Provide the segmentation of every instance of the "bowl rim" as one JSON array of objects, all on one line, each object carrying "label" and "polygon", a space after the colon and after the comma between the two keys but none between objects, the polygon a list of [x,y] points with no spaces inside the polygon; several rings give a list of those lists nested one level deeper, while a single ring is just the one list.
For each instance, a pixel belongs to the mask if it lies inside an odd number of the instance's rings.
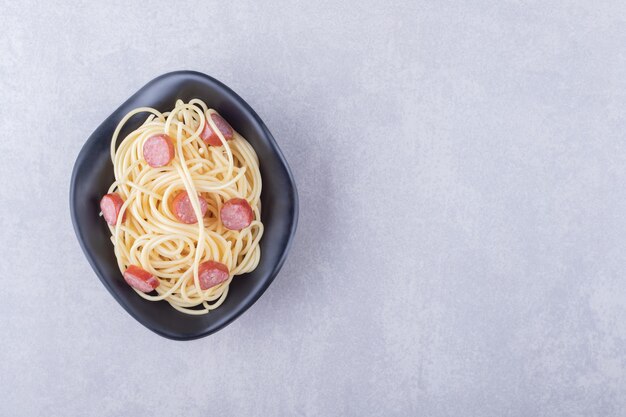
[{"label": "bowl rim", "polygon": [[[265,292],[274,280],[284,264],[293,243],[297,228],[299,215],[299,198],[296,184],[292,171],[276,141],[266,125],[249,104],[228,86],[215,78],[195,70],[178,70],[165,73],[154,78],[142,86],[122,103],[98,125],[85,141],[76,157],[70,179],[69,201],[70,209],[70,215],[74,231],[82,251],[95,274],[111,295],[124,310],[139,323],[160,336],[173,340],[184,341],[199,339],[210,335],[226,327],[248,310]],[[210,326],[204,331],[193,334],[179,334],[162,330],[149,325],[122,301],[109,281],[104,276],[91,254],[82,237],[83,227],[77,219],[75,202],[78,198],[76,188],[79,162],[85,159],[85,155],[89,152],[90,144],[98,139],[94,135],[107,120],[112,117],[114,113],[132,100],[143,91],[165,78],[181,76],[187,78],[196,78],[214,85],[236,101],[254,120],[259,126],[262,133],[285,170],[289,183],[293,190],[290,216],[292,219],[288,234],[287,241],[280,255],[262,284],[252,297],[247,298],[237,309],[216,326]]]}]

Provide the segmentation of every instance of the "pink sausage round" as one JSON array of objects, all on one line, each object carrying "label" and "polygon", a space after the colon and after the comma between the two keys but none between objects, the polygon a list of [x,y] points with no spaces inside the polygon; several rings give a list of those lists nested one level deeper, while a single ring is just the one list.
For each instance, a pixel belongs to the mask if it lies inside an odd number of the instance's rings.
[{"label": "pink sausage round", "polygon": [[[220,131],[226,140],[233,140],[233,130],[229,123],[217,113],[212,113],[211,117],[216,126]],[[213,146],[222,146],[222,142],[216,133],[212,129],[209,123],[205,121],[205,125],[200,135],[201,139],[206,143]]]},{"label": "pink sausage round", "polygon": [[254,214],[252,209],[248,202],[244,199],[238,198],[234,198],[225,202],[220,211],[220,217],[221,221],[226,228],[233,230],[240,230],[250,225],[254,218]]},{"label": "pink sausage round", "polygon": [[[110,193],[103,196],[100,202],[100,207],[104,218],[106,222],[110,225],[114,225],[117,223],[117,219],[122,206],[124,204],[124,200],[116,193]],[[126,212],[124,212],[121,221],[124,222],[126,217]]]},{"label": "pink sausage round", "polygon": [[229,271],[227,266],[219,262],[213,261],[206,261],[199,265],[198,271],[200,286],[202,290],[206,290],[228,280],[229,276]]},{"label": "pink sausage round", "polygon": [[143,156],[149,166],[156,168],[168,165],[175,156],[174,146],[171,138],[165,134],[158,134],[152,136],[145,141],[143,147]]},{"label": "pink sausage round", "polygon": [[147,293],[152,291],[159,286],[160,283],[159,280],[147,271],[138,266],[134,265],[130,265],[123,274],[125,281],[132,287],[142,292]]},{"label": "pink sausage round", "polygon": [[[181,222],[187,224],[194,224],[198,221],[188,194],[186,191],[182,191],[175,196],[172,202],[172,211],[176,218]],[[202,216],[204,216],[208,209],[208,204],[206,200],[199,196],[199,199]]]}]

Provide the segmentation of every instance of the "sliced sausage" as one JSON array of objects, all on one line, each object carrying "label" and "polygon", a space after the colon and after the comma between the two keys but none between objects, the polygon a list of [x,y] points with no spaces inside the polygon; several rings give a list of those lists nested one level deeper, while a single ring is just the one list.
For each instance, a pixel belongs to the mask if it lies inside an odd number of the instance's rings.
[{"label": "sliced sausage", "polygon": [[[182,223],[191,224],[197,223],[197,218],[188,194],[186,191],[182,191],[175,196],[172,202],[172,211],[176,218]],[[208,204],[206,200],[198,195],[202,216],[205,215],[208,209]]]},{"label": "sliced sausage", "polygon": [[152,291],[159,286],[160,283],[158,279],[147,271],[138,266],[134,265],[130,265],[123,274],[125,281],[132,287],[142,292],[147,293]]},{"label": "sliced sausage", "polygon": [[167,134],[158,134],[152,136],[145,141],[143,147],[143,156],[149,166],[156,168],[168,165],[175,156],[175,152],[172,139]]},{"label": "sliced sausage", "polygon": [[[104,218],[109,225],[115,225],[123,204],[124,204],[124,200],[116,193],[110,193],[103,196],[100,202],[100,207]],[[124,212],[121,220],[123,223],[126,217],[126,212]]]},{"label": "sliced sausage", "polygon": [[225,202],[220,211],[220,218],[223,225],[227,228],[233,230],[240,230],[250,225],[254,218],[254,214],[252,209],[248,202],[244,199],[238,198],[234,198]]},{"label": "sliced sausage", "polygon": [[[233,129],[226,120],[216,113],[212,113],[211,118],[226,140],[233,140]],[[213,130],[208,122],[205,122],[204,128],[200,134],[202,140],[209,145],[216,146],[222,146],[222,142],[218,136]]]},{"label": "sliced sausage", "polygon": [[213,261],[207,261],[199,264],[198,273],[201,290],[207,290],[229,279],[229,270],[227,266],[219,262]]}]

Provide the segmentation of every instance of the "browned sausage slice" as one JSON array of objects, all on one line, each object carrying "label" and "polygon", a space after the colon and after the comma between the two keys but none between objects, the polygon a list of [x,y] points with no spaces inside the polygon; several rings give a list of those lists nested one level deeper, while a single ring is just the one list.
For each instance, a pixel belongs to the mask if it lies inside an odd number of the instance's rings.
[{"label": "browned sausage slice", "polygon": [[152,136],[145,141],[143,147],[143,156],[149,166],[156,168],[168,165],[175,156],[175,152],[172,139],[167,134],[158,134]]},{"label": "browned sausage slice", "polygon": [[[172,211],[176,218],[182,223],[191,224],[197,223],[197,218],[187,192],[186,191],[182,191],[175,196],[172,202]],[[198,195],[202,216],[204,216],[208,209],[208,204],[206,200]]]},{"label": "browned sausage slice", "polygon": [[[117,223],[117,219],[122,206],[124,203],[123,199],[116,193],[110,193],[103,196],[100,202],[100,207],[104,218],[109,225],[114,225]],[[124,212],[121,220],[123,223],[126,217],[126,212]]]},{"label": "browned sausage slice", "polygon": [[200,264],[198,270],[199,280],[201,289],[204,290],[214,287],[229,279],[229,271],[227,266],[219,262],[213,261],[207,261]]},{"label": "browned sausage slice", "polygon": [[147,293],[152,291],[159,286],[160,283],[159,280],[147,271],[138,266],[134,265],[130,265],[123,274],[125,281],[132,287],[142,292]]},{"label": "browned sausage slice", "polygon": [[[233,140],[233,130],[229,123],[217,113],[211,114],[211,118],[226,140]],[[202,140],[209,145],[216,146],[222,146],[222,142],[216,133],[212,129],[209,123],[205,121],[205,125],[200,135]]]},{"label": "browned sausage slice", "polygon": [[221,221],[226,228],[233,230],[240,230],[250,225],[254,218],[254,214],[252,209],[248,202],[244,199],[238,198],[234,198],[225,202],[220,211],[220,217]]}]

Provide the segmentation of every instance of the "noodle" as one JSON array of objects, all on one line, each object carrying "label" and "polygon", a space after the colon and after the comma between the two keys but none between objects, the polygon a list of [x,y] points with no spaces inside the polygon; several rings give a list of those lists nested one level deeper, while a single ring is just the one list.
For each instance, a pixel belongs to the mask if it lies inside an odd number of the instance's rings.
[{"label": "noodle", "polygon": [[[235,131],[233,140],[226,140],[210,116],[216,112],[200,100],[194,99],[187,103],[178,100],[173,111],[162,113],[152,108],[144,107],[130,111],[120,122],[113,135],[111,145],[111,157],[114,167],[115,182],[110,186],[108,193],[118,193],[124,201],[115,225],[109,225],[119,268],[122,273],[131,265],[138,265],[159,279],[156,296],[135,290],[144,299],[152,301],[164,300],[183,313],[198,315],[205,314],[221,305],[227,296],[230,283],[234,276],[253,271],[259,263],[260,255],[259,242],[263,233],[263,225],[260,221],[260,196],[262,183],[257,155],[248,142]],[[230,230],[224,227],[218,216],[223,203],[233,197],[247,200],[253,211],[255,220],[243,230]],[[164,133],[169,135],[174,143],[175,157],[168,165],[157,168],[148,165],[142,155],[143,144],[151,136]],[[229,277],[227,281],[206,290],[200,288],[198,268],[201,263],[210,260],[220,262],[228,267]],[[179,191],[187,191],[196,218],[203,220],[195,224],[186,224],[178,221],[171,210],[170,202]],[[133,116],[140,113],[150,113],[144,123],[125,137],[116,149],[118,137],[125,123]],[[222,141],[222,146],[208,146],[199,136],[206,122]],[[197,194],[208,202],[208,211],[204,217]]]}]

